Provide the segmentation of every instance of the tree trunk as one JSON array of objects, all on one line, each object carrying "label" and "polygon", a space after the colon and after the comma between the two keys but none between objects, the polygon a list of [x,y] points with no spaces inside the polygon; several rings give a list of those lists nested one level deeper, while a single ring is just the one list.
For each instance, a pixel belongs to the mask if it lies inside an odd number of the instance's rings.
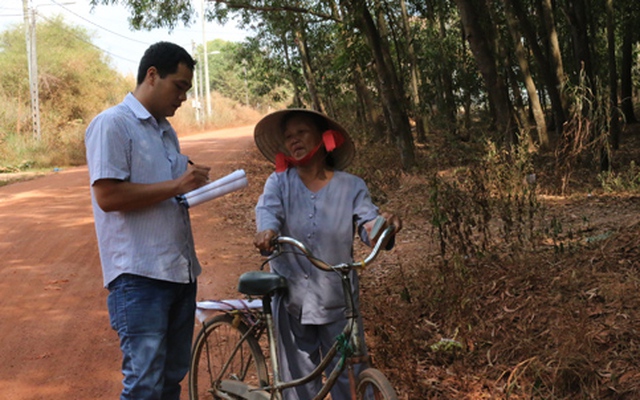
[{"label": "tree trunk", "polygon": [[[365,79],[362,66],[355,57],[350,57],[351,61],[351,71],[353,78],[353,83],[357,97],[359,122],[362,127],[363,139],[372,142],[382,142],[385,138],[385,133],[382,113],[381,108],[375,101],[372,92]],[[352,29],[348,29],[344,23],[340,25],[341,32],[346,41],[351,42],[355,42],[358,40]],[[338,19],[343,20],[342,16],[346,14],[345,9],[332,0],[330,3],[333,15]]]},{"label": "tree trunk", "polygon": [[[565,7],[565,11],[569,21],[574,44],[578,71],[582,71],[586,79],[585,85],[590,91],[589,98],[584,103],[582,115],[588,118],[597,110],[602,106],[599,102],[599,91],[595,79],[595,73],[591,51],[591,41],[588,31],[588,15],[589,17],[588,4],[583,0],[567,0]],[[607,170],[609,163],[608,154],[605,143],[597,136],[603,133],[593,128],[590,133],[589,139],[600,146],[599,150],[600,164],[600,171]]]},{"label": "tree trunk", "polygon": [[546,56],[539,44],[539,40],[535,32],[536,31],[527,17],[528,13],[523,9],[520,1],[504,0],[506,7],[513,8],[513,14],[517,16],[519,21],[522,32],[527,41],[540,69],[540,73],[550,100],[554,118],[554,126],[557,137],[562,137],[564,121],[566,121],[567,109],[563,100],[563,95],[560,90],[560,72],[552,70],[550,61]]},{"label": "tree trunk", "polygon": [[498,63],[486,35],[479,22],[488,20],[488,14],[482,15],[479,8],[474,7],[474,0],[455,0],[459,11],[469,45],[485,83],[490,103],[494,110],[496,118],[496,128],[504,135],[506,142],[510,147],[515,141],[516,125],[505,79],[500,75],[497,67]]},{"label": "tree trunk", "polygon": [[356,25],[365,37],[372,53],[381,90],[381,98],[385,109],[388,114],[389,128],[394,137],[400,151],[401,162],[404,169],[411,169],[415,164],[415,150],[413,139],[400,84],[391,65],[387,61],[390,57],[386,55],[382,40],[364,0],[344,0],[345,9],[349,11]]},{"label": "tree trunk", "polygon": [[[442,80],[442,90],[440,91],[443,98],[444,105],[443,110],[455,132],[458,132],[457,125],[457,110],[455,100],[453,79],[451,73],[453,71],[442,67],[440,75]],[[439,30],[438,30],[440,37],[444,40],[447,34],[445,22],[442,16],[438,16]]]},{"label": "tree trunk", "polygon": [[633,84],[632,80],[634,32],[634,26],[635,20],[627,16],[624,20],[623,27],[622,60],[621,58],[621,109],[627,124],[629,124],[637,122],[634,111],[633,104]]},{"label": "tree trunk", "polygon": [[[614,19],[613,0],[606,0],[607,18],[607,36],[608,58],[609,72],[610,106],[610,112],[609,137],[612,148],[619,149],[620,133],[620,125],[618,109],[618,76],[617,72],[615,50],[616,46],[615,41],[615,28]],[[609,165],[609,161],[607,156],[607,165],[601,165],[608,169]]]},{"label": "tree trunk", "polygon": [[326,109],[318,93],[314,71],[311,65],[311,60],[309,56],[305,33],[302,21],[298,21],[298,26],[295,32],[295,41],[298,48],[303,69],[303,74],[309,95],[311,99],[313,109],[325,113]]},{"label": "tree trunk", "polygon": [[[372,20],[377,20],[377,26],[374,22],[374,26],[377,28],[376,33],[379,38],[381,45],[381,52],[387,67],[392,74],[397,78],[395,66],[390,51],[389,51],[391,47],[388,39],[390,35],[387,23],[386,22],[385,17],[382,11],[382,5],[380,4],[380,0],[374,0],[372,5],[373,11]],[[383,113],[387,127],[392,126],[391,117],[389,110]],[[388,138],[390,142],[395,142],[395,136],[391,129],[387,129]],[[381,86],[378,92],[382,93],[383,90]],[[404,91],[401,99],[405,100]],[[406,108],[407,104],[406,103],[402,105]],[[398,46],[394,46],[395,49]]]},{"label": "tree trunk", "polygon": [[559,42],[551,0],[541,0],[541,6],[544,25],[547,33],[549,53],[549,58],[551,69],[557,83],[560,94],[560,98],[563,110],[568,110],[568,106],[564,90],[566,81]]},{"label": "tree trunk", "polygon": [[294,107],[299,108],[303,106],[299,86],[296,81],[295,77],[293,73],[294,68],[293,67],[290,54],[290,50],[286,36],[287,35],[283,33],[281,37],[281,42],[284,49],[285,63],[289,78],[292,85],[294,89],[294,96],[293,103]]},{"label": "tree trunk", "polygon": [[416,138],[419,143],[426,143],[426,123],[425,118],[421,109],[421,104],[419,92],[419,79],[418,62],[413,43],[408,14],[406,7],[405,0],[400,0],[401,14],[402,12],[403,31],[407,45],[407,52],[409,60],[410,77],[411,108],[416,127]]},{"label": "tree trunk", "polygon": [[515,54],[521,70],[523,79],[528,95],[532,114],[536,124],[536,128],[538,136],[538,141],[541,147],[546,149],[549,145],[549,141],[546,122],[544,116],[544,112],[541,106],[537,92],[537,89],[529,68],[529,63],[527,59],[525,50],[520,39],[522,35],[520,34],[516,18],[513,14],[510,7],[505,7],[506,13],[507,25],[511,34],[515,48]]},{"label": "tree trunk", "polygon": [[569,27],[572,34],[576,57],[576,71],[583,70],[588,81],[587,83],[596,99],[597,95],[594,79],[594,71],[590,47],[591,43],[588,31],[588,16],[587,5],[584,0],[567,0],[565,7],[566,12],[569,22]]},{"label": "tree trunk", "polygon": [[375,141],[383,141],[385,136],[383,126],[380,122],[383,117],[380,111],[380,107],[376,106],[370,91],[363,78],[363,74],[360,66],[355,64],[353,74],[354,84],[359,101],[362,105],[361,111],[365,136],[365,139],[373,142]]}]

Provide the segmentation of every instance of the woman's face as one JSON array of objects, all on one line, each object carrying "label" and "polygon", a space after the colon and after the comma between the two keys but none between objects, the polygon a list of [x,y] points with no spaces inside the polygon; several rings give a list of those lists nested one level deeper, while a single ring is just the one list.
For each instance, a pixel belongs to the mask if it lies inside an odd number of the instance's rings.
[{"label": "woman's face", "polygon": [[291,157],[297,160],[300,160],[316,147],[321,140],[321,133],[310,117],[302,115],[292,117],[286,122],[284,133],[284,144],[287,151]]}]

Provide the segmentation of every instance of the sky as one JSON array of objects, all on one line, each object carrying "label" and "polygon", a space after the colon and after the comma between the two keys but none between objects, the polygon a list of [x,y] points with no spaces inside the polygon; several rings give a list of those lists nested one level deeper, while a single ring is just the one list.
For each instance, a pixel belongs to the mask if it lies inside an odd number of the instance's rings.
[{"label": "sky", "polygon": [[[199,18],[188,28],[180,24],[170,33],[168,29],[157,29],[150,31],[135,31],[130,28],[128,21],[129,14],[125,6],[96,6],[92,11],[88,0],[30,0],[31,5],[36,9],[37,23],[44,22],[46,18],[61,15],[67,23],[71,25],[84,27],[90,32],[93,44],[109,55],[115,68],[122,73],[135,75],[140,58],[148,46],[159,41],[171,41],[192,52],[193,44],[198,45],[203,44],[203,37],[208,41],[219,39],[238,42],[247,37],[248,33],[236,27],[235,21],[230,21],[225,27],[213,22],[207,22],[204,28],[204,36],[202,22]],[[23,0],[0,0],[0,32],[24,22],[23,9]],[[194,9],[199,11],[201,7],[201,0],[192,0]]]}]

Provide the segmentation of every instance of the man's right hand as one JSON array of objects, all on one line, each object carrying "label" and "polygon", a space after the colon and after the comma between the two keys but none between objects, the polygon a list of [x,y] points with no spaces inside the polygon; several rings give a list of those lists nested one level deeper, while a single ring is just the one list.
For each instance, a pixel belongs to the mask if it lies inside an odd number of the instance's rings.
[{"label": "man's right hand", "polygon": [[178,178],[172,180],[148,184],[133,183],[126,181],[111,179],[100,179],[94,183],[93,188],[96,200],[103,211],[107,212],[116,211],[130,211],[139,209],[153,205],[178,195],[183,194],[202,186],[208,182],[210,168],[202,165],[192,165],[190,164],[184,174]]},{"label": "man's right hand", "polygon": [[179,179],[179,194],[184,194],[188,192],[196,189],[208,183],[209,181],[209,173],[211,168],[203,165],[195,164],[189,164],[186,171]]}]

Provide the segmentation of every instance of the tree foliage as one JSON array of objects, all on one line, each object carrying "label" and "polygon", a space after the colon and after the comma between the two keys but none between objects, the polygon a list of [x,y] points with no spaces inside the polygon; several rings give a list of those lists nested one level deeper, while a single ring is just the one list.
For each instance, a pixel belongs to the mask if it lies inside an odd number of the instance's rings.
[{"label": "tree foliage", "polygon": [[[219,93],[225,97],[236,101],[242,104],[265,110],[272,104],[284,102],[291,97],[291,91],[286,83],[286,78],[282,72],[283,68],[279,58],[270,56],[268,49],[260,45],[260,40],[250,39],[242,43],[230,42],[219,39],[207,42],[209,74],[210,85],[208,89]],[[194,56],[199,62],[197,73],[202,74],[204,59],[202,46],[197,46]]]},{"label": "tree foliage", "polygon": [[[534,145],[562,149],[574,134],[566,122],[595,115],[607,116],[605,121],[590,121],[606,129],[589,138],[595,145],[586,159],[603,168],[610,166],[611,146],[618,146],[617,121],[635,121],[632,103],[637,71],[633,62],[638,38],[632,24],[640,15],[639,7],[632,2],[607,2],[603,0],[448,0],[444,1],[334,0],[208,0],[206,18],[225,22],[234,17],[256,34],[245,47],[252,50],[237,61],[236,75],[243,76],[242,59],[252,62],[250,75],[269,83],[252,85],[250,92],[254,96],[287,82],[293,91],[292,104],[323,110],[344,121],[361,140],[380,139],[396,144],[404,169],[413,166],[413,140],[425,141],[425,132],[442,132],[457,140],[480,139],[471,121],[479,116],[490,123],[489,136],[515,150],[517,141],[525,140]],[[189,1],[91,0],[95,4],[126,5],[131,11],[133,27],[174,26],[177,22],[190,23],[196,17]],[[573,99],[571,87],[585,84],[587,99]],[[596,112],[575,106],[586,102],[592,107],[604,109]],[[612,93],[603,102],[601,93]]]},{"label": "tree foliage", "polygon": [[[96,113],[119,100],[131,89],[120,75],[110,66],[109,61],[102,52],[91,44],[90,35],[86,30],[66,24],[61,18],[57,17],[38,24],[36,33],[40,114],[43,135],[51,138],[64,134],[65,129],[86,124]],[[31,132],[31,115],[29,77],[27,73],[27,58],[24,29],[20,26],[1,33],[0,40],[0,95],[3,99],[4,108],[7,118],[2,121],[3,133],[27,134]]]}]

